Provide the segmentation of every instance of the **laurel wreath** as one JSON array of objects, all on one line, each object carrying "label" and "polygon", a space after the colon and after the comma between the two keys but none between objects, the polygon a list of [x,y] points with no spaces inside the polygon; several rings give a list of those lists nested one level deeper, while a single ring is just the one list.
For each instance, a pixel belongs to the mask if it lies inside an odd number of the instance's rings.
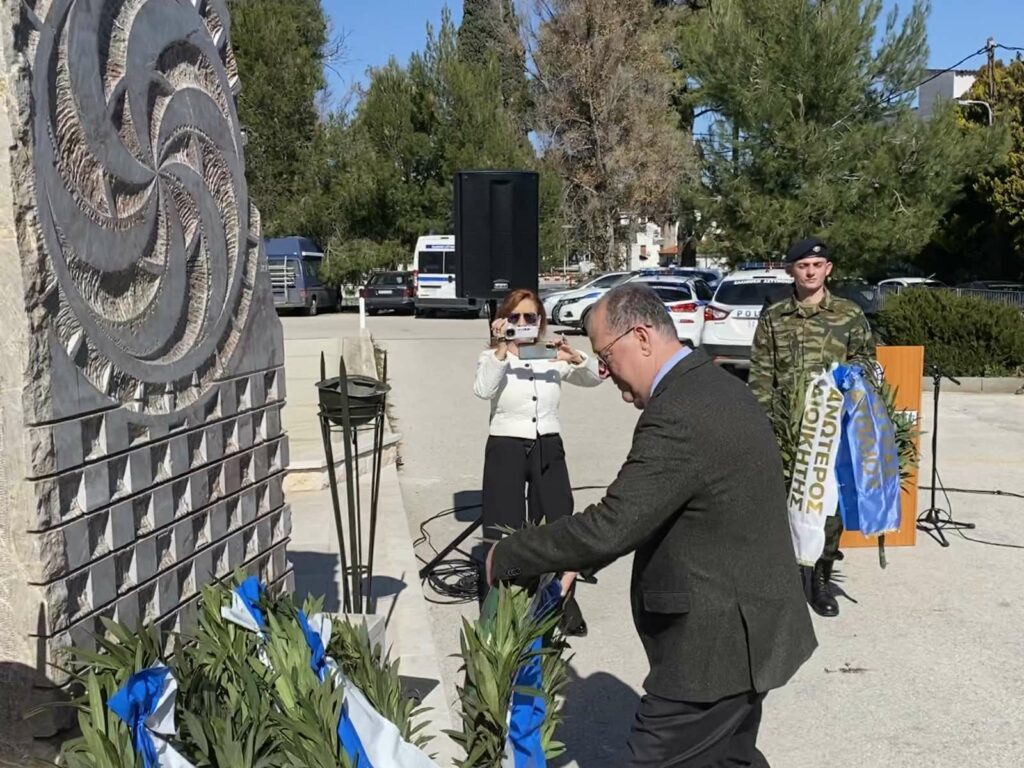
[{"label": "laurel wreath", "polygon": [[[106,705],[132,674],[159,662],[168,666],[178,684],[175,711],[178,733],[171,745],[199,768],[281,768],[299,765],[314,768],[356,768],[340,745],[337,728],[343,702],[343,687],[322,683],[311,670],[309,649],[297,619],[298,606],[291,594],[265,595],[261,603],[268,624],[263,638],[223,619],[220,610],[231,603],[231,589],[243,579],[237,573],[232,584],[206,586],[201,594],[196,628],[189,637],[172,633],[162,637],[152,624],[136,630],[104,618],[105,635],[97,637],[98,651],[70,649],[68,673],[80,694],[71,704],[77,709],[80,735],[64,743],[57,764],[71,768],[121,768],[140,765],[128,727]],[[517,669],[535,655],[528,650],[535,638],[545,638],[540,655],[546,713],[541,740],[548,759],[565,749],[554,738],[560,695],[567,678],[566,644],[557,631],[558,613],[537,617],[529,616],[530,597],[524,590],[502,586],[494,590],[494,609],[478,622],[464,621],[460,646],[466,683],[460,688],[461,729],[447,732],[465,751],[462,768],[500,768],[507,735],[507,717]],[[383,649],[371,643],[366,627],[335,619],[327,653],[379,713],[396,725],[405,740],[425,750],[431,741],[424,733],[426,711],[402,691],[398,665]],[[306,598],[302,608],[308,616],[321,611],[322,599]]]}]

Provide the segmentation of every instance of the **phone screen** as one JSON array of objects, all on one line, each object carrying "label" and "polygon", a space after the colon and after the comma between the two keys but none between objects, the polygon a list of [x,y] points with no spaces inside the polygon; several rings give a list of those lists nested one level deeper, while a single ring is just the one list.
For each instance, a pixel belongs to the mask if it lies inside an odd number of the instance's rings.
[{"label": "phone screen", "polygon": [[518,354],[521,360],[547,360],[554,359],[557,355],[557,350],[544,342],[538,342],[533,344],[523,345],[518,345]]}]

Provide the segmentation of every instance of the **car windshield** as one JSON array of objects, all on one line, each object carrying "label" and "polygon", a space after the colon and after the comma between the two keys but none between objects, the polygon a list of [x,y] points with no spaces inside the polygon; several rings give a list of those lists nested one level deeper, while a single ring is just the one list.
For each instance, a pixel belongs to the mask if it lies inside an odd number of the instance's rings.
[{"label": "car windshield", "polygon": [[714,297],[714,302],[732,306],[762,306],[765,302],[774,303],[784,300],[792,294],[792,283],[777,281],[731,281],[720,284]]},{"label": "car windshield", "polygon": [[601,276],[585,286],[587,288],[609,288],[613,287],[622,281],[622,280],[629,275],[615,274],[611,274]]},{"label": "car windshield", "polygon": [[692,299],[692,295],[689,288],[685,285],[674,286],[670,287],[658,285],[651,287],[655,294],[665,302],[670,303],[675,302],[688,301]]},{"label": "car windshield", "polygon": [[681,274],[694,276],[706,281],[712,282],[718,279],[718,277],[715,273],[711,272],[693,269],[695,270],[682,269],[684,270],[680,270]]},{"label": "car windshield", "polygon": [[406,284],[407,280],[405,273],[379,273],[371,276],[368,285],[377,286],[402,286]]}]

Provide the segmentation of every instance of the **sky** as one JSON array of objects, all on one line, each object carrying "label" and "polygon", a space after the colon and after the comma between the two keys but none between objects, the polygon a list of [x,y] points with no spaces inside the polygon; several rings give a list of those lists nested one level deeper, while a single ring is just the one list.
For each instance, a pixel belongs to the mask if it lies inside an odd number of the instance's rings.
[{"label": "sky", "polygon": [[[345,34],[346,60],[334,66],[337,72],[329,72],[330,89],[335,101],[355,85],[366,83],[366,69],[385,64],[391,55],[404,64],[412,52],[423,49],[427,23],[439,26],[443,7],[448,6],[457,25],[461,17],[462,0],[378,0],[321,0],[331,21],[333,34]],[[984,45],[989,36],[1006,45],[1024,47],[1024,0],[932,0],[932,12],[928,26],[930,53],[929,66],[936,68],[946,68]],[[897,3],[901,9],[910,8],[911,0],[885,0],[886,11]],[[964,68],[977,68],[984,60],[984,55],[965,63]]]}]

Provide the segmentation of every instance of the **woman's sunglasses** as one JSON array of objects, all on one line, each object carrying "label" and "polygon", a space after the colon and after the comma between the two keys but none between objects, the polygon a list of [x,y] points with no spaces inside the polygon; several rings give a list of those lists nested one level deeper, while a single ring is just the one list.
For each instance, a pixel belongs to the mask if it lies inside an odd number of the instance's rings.
[{"label": "woman's sunglasses", "polygon": [[512,312],[507,317],[508,323],[515,325],[519,323],[520,319],[524,320],[527,325],[534,325],[538,323],[539,317],[538,313],[520,313]]}]

